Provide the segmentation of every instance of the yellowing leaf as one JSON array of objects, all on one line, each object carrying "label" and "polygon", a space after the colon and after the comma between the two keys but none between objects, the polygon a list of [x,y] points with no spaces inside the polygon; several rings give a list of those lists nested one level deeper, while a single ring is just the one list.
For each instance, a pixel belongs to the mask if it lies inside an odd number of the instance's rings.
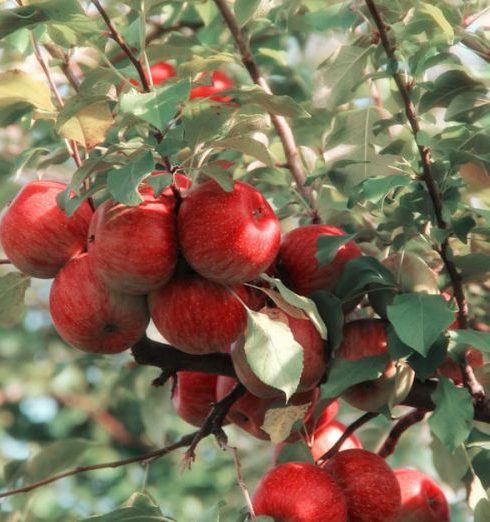
[{"label": "yellowing leaf", "polygon": [[5,327],[11,327],[19,321],[24,311],[24,299],[25,293],[30,284],[30,278],[26,275],[19,272],[9,272],[0,278],[0,326]]},{"label": "yellowing leaf", "polygon": [[286,439],[289,435],[295,422],[303,420],[305,415],[310,405],[308,402],[308,404],[298,405],[299,406],[292,405],[280,408],[271,408],[266,412],[262,429],[270,435],[271,441],[274,445]]},{"label": "yellowing leaf", "polygon": [[100,102],[85,107],[78,112],[76,116],[70,119],[61,127],[60,132],[61,136],[74,140],[82,144],[85,148],[90,149],[104,141],[108,129],[112,126],[114,121],[110,110],[106,102]]},{"label": "yellowing leaf", "polygon": [[55,108],[51,100],[51,96],[49,88],[47,84],[36,79],[32,75],[20,70],[12,70],[0,74],[0,108],[4,108],[10,106],[20,103],[26,103],[40,110],[52,112]]}]

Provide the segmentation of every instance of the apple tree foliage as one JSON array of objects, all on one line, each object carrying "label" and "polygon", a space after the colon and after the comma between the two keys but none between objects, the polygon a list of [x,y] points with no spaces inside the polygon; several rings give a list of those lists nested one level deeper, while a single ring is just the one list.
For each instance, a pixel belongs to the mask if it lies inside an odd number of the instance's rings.
[{"label": "apple tree foliage", "polygon": [[[250,64],[237,47],[236,37],[213,0],[153,0],[103,1],[106,21],[93,3],[74,0],[3,2],[0,11],[0,201],[4,207],[23,183],[37,177],[64,179],[70,186],[60,203],[69,215],[88,197],[99,203],[109,197],[131,206],[141,201],[137,186],[157,168],[176,167],[193,179],[213,178],[227,191],[237,178],[256,186],[271,202],[285,229],[312,222],[312,204],[317,221],[343,227],[349,236],[320,238],[317,258],[327,264],[342,243],[354,237],[366,255],[347,264],[332,294],[313,295],[318,311],[277,281],[268,280],[290,305],[304,308],[322,331],[328,330],[329,349],[336,349],[342,337],[342,304],[369,294],[353,317],[368,317],[380,310],[390,322],[388,349],[392,358],[407,361],[421,382],[434,373],[446,351],[459,363],[467,346],[490,352],[490,101],[490,19],[486,0],[422,1],[227,0],[241,37],[249,41],[253,60],[271,91],[249,74]],[[47,285],[2,265],[0,284],[0,457],[3,470],[2,491],[29,484],[76,466],[129,458],[169,443],[190,430],[171,410],[168,387],[151,387],[157,370],[136,365],[129,354],[102,358],[74,352],[55,335],[47,309]],[[173,520],[242,520],[244,501],[236,482],[233,458],[206,439],[190,472],[180,474],[178,453],[153,462],[79,474],[54,485],[9,497],[0,503],[0,520]],[[418,465],[438,476],[448,492],[455,520],[490,520],[490,423],[473,421],[476,409],[490,409],[485,402],[473,400],[470,389],[441,376],[431,395],[435,412],[402,439],[390,461],[394,465]],[[362,362],[333,362],[321,395],[335,397],[351,385],[380,376],[387,358],[378,356]],[[271,446],[230,429],[230,440],[239,447],[243,476],[252,486],[264,472]],[[197,74],[218,69],[227,73],[236,84],[225,93],[229,101],[188,100]],[[437,273],[436,292],[462,290],[469,306],[468,327],[448,331],[458,305],[413,282],[429,267]],[[172,62],[177,76],[143,93],[140,76],[125,47],[143,70],[160,61]],[[273,329],[250,316],[249,329],[256,329],[247,346],[253,360],[257,342],[275,347],[292,337],[282,328]],[[396,278],[379,261],[394,252],[416,252],[425,266]],[[282,117],[293,131],[303,178],[298,180],[272,119]],[[367,448],[375,450],[391,425],[389,410],[359,431]],[[301,357],[287,375],[264,375],[287,393],[295,390]],[[155,175],[150,181],[156,192],[162,191],[172,178]],[[477,371],[477,379],[490,391],[487,366]],[[344,421],[355,420],[355,410],[343,405]],[[384,24],[381,29],[368,5],[374,5]],[[74,161],[75,143],[81,160]],[[234,162],[226,169],[220,160]]]}]

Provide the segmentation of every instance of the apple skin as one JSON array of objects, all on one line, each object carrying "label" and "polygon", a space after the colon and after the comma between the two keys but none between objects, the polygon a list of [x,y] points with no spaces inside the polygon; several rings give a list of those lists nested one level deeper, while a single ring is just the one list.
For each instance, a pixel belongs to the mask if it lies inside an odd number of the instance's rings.
[{"label": "apple skin", "polygon": [[[231,407],[226,417],[228,421],[238,426],[256,438],[262,440],[270,440],[270,436],[261,427],[264,423],[266,412],[271,408],[280,407],[285,405],[284,400],[273,398],[265,399],[258,397],[247,391]],[[314,406],[319,397],[319,390],[316,388],[307,392],[294,394],[291,398],[288,404],[297,406],[310,403],[310,406],[303,420],[307,423],[313,411]],[[222,399],[231,392],[237,381],[231,377],[219,376],[217,382],[216,391],[217,401]],[[293,442],[299,440],[300,436],[300,432],[292,432],[286,440],[288,442]]]},{"label": "apple skin", "polygon": [[316,290],[327,290],[332,291],[338,280],[344,266],[348,261],[363,255],[360,249],[352,240],[340,247],[334,259],[325,266],[320,267],[316,258],[318,239],[323,235],[330,236],[345,235],[345,230],[329,225],[314,224],[300,227],[291,231],[284,236],[280,248],[278,266],[283,280],[287,286],[300,295],[308,295]]},{"label": "apple skin", "polygon": [[[170,78],[176,76],[176,72],[174,67],[168,62],[162,61],[150,66],[150,71],[152,79],[153,85],[157,86],[163,83]],[[140,82],[135,79],[131,79],[130,82],[132,85],[139,86]],[[146,72],[145,68],[145,75],[147,78]]]},{"label": "apple skin", "polygon": [[111,354],[121,352],[132,346],[143,337],[149,322],[149,315],[144,297],[125,294],[112,290],[94,274],[90,267],[88,254],[84,253],[72,260],[62,268],[55,278],[50,293],[50,310],[53,323],[60,336],[68,343],[81,350],[92,353]]},{"label": "apple skin", "polygon": [[279,248],[280,240],[280,229],[279,222],[273,210],[260,192],[248,184],[239,181],[235,182],[233,191],[227,193],[213,179],[192,188],[183,198],[178,215],[178,229],[180,243],[184,257],[192,267],[205,278],[223,284],[236,284],[253,280],[268,268],[274,260]]},{"label": "apple skin", "polygon": [[324,468],[335,480],[343,492],[347,500],[348,518],[349,522],[396,522],[401,508],[401,495],[398,481],[393,471],[383,459],[377,455],[363,449],[349,449],[338,453],[326,462]]},{"label": "apple skin", "polygon": [[368,357],[387,354],[387,341],[385,324],[382,320],[374,319],[358,319],[345,324],[343,330],[343,339],[336,353],[336,356],[352,361],[354,361],[364,357]]},{"label": "apple skin", "polygon": [[245,308],[233,294],[234,291],[242,300],[246,300],[246,292],[243,287],[237,285],[231,288],[218,284],[203,278],[197,274],[184,274],[175,275],[167,284],[149,294],[148,301],[151,315],[156,327],[163,337],[171,344],[182,351],[193,354],[200,354],[224,351],[228,351],[231,343],[236,340],[245,329],[247,320]]},{"label": "apple skin", "polygon": [[[438,368],[437,373],[453,380],[456,385],[463,385],[463,376],[462,371],[458,363],[449,357],[447,357],[443,364]],[[466,350],[466,359],[469,365],[474,369],[484,366],[485,362],[483,355],[480,351],[472,347],[471,347]]]},{"label": "apple skin", "polygon": [[306,462],[289,462],[277,466],[268,471],[262,478],[256,488],[252,498],[252,504],[256,515],[267,515],[279,522],[347,522],[347,513],[346,500],[341,490],[329,474],[322,469]]},{"label": "apple skin", "polygon": [[[295,340],[303,347],[303,369],[297,392],[302,392],[310,390],[316,387],[323,375],[326,369],[325,352],[324,343],[317,330],[309,319],[299,319],[291,316],[278,308],[264,308],[260,311],[273,320],[280,321],[289,325]],[[244,348],[246,336],[242,335],[232,346],[231,350],[232,362],[239,380],[253,394],[259,397],[266,398],[282,396],[283,392],[264,383],[254,374],[248,363]]]},{"label": "apple skin", "polygon": [[[325,453],[331,449],[346,430],[346,426],[339,421],[333,420],[329,424],[318,427],[310,437],[309,442],[310,451],[313,459],[315,461],[321,458]],[[338,451],[342,451],[350,449],[362,449],[362,445],[359,439],[352,433],[343,443]]]},{"label": "apple skin", "polygon": [[88,202],[84,201],[71,218],[57,206],[56,197],[66,188],[66,184],[53,181],[43,181],[30,181],[23,187],[7,208],[0,222],[0,241],[7,257],[16,268],[28,275],[39,278],[52,278],[71,259],[86,249],[88,228],[93,213]]},{"label": "apple skin", "polygon": [[93,270],[108,286],[120,292],[132,294],[146,294],[165,284],[173,275],[177,261],[178,251],[176,224],[173,200],[168,198],[155,198],[146,191],[142,192],[143,202],[137,206],[127,206],[108,199],[97,208],[92,220],[89,233],[89,259]]},{"label": "apple skin", "polygon": [[428,476],[418,470],[410,469],[393,469],[395,475],[399,483],[401,491],[401,500],[402,506],[398,522],[450,522],[450,512],[447,500],[443,492],[437,483]]},{"label": "apple skin", "polygon": [[[211,73],[211,85],[200,85],[191,89],[190,95],[190,99],[203,98],[209,98],[215,101],[222,102],[226,102],[230,101],[230,96],[220,96],[215,94],[234,86],[233,80],[221,71],[216,70]],[[199,75],[198,79],[204,78],[204,73]]]},{"label": "apple skin", "polygon": [[178,415],[184,420],[193,426],[200,427],[211,410],[213,405],[216,401],[216,386],[218,377],[217,375],[200,372],[181,371],[177,372],[172,393],[172,403]]}]

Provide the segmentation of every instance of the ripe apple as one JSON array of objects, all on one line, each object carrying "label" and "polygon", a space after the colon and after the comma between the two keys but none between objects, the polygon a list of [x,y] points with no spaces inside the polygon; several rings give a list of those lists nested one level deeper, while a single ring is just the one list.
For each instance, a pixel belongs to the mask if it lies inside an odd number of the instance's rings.
[{"label": "ripe apple", "polygon": [[196,427],[200,427],[211,410],[213,405],[216,401],[216,386],[218,377],[217,375],[200,372],[181,371],[177,373],[172,392],[172,402],[177,413],[182,419]]},{"label": "ripe apple", "polygon": [[306,462],[289,462],[277,466],[268,471],[262,478],[255,490],[252,500],[255,515],[268,515],[276,521],[291,522],[347,522],[347,513],[346,500],[342,491],[334,481],[331,476],[322,469]]},{"label": "ripe apple", "polygon": [[15,267],[32,277],[43,278],[52,278],[70,259],[84,251],[86,247],[89,224],[93,213],[88,202],[84,201],[70,219],[57,205],[56,197],[66,188],[66,184],[53,181],[43,181],[30,181],[24,186],[12,201],[6,210],[0,222],[0,240],[5,254]]},{"label": "ripe apple", "polygon": [[[311,418],[313,422],[310,421],[308,428],[309,432],[312,432],[318,429],[325,427],[333,421],[338,413],[339,409],[339,402],[336,398],[328,404],[323,408],[321,412],[316,419]],[[318,405],[316,409],[318,410]]]},{"label": "ripe apple", "polygon": [[177,235],[173,199],[165,198],[154,198],[149,190],[141,191],[143,202],[137,206],[127,206],[111,200],[106,201],[98,207],[93,217],[89,233],[89,259],[93,270],[108,286],[121,292],[133,294],[146,294],[165,284],[173,276],[178,254]]},{"label": "ripe apple", "polygon": [[81,350],[88,352],[110,354],[121,352],[132,346],[143,337],[149,322],[149,315],[144,297],[125,294],[112,290],[91,270],[87,252],[73,259],[61,269],[55,278],[50,293],[50,311],[54,325],[60,336],[68,343]]},{"label": "ripe apple", "polygon": [[401,491],[401,511],[397,522],[450,522],[450,513],[447,500],[443,492],[437,483],[428,476],[418,470],[410,469],[393,469],[395,475],[399,483]]},{"label": "ripe apple", "polygon": [[[447,357],[443,364],[438,368],[437,373],[438,373],[453,380],[455,384],[459,385],[463,384],[463,376],[462,371],[457,362],[449,357]],[[474,369],[482,367],[485,363],[483,355],[480,351],[472,347],[471,347],[466,350],[466,359],[469,365]]]},{"label": "ripe apple", "polygon": [[[316,387],[323,375],[326,369],[325,352],[324,343],[312,322],[308,318],[299,319],[290,315],[278,308],[264,308],[260,311],[275,321],[281,321],[289,326],[295,339],[303,349],[303,369],[297,391],[302,392],[310,390]],[[283,392],[264,383],[254,374],[247,360],[244,348],[245,342],[244,334],[232,345],[231,352],[233,364],[239,380],[250,392],[259,397],[265,398],[281,396]]]},{"label": "ripe apple", "polygon": [[401,508],[401,498],[400,487],[394,473],[385,461],[377,455],[363,449],[352,449],[339,452],[326,462],[324,468],[335,480],[343,492],[347,500],[348,518],[349,522],[396,522]]},{"label": "ripe apple", "polygon": [[340,247],[334,259],[321,268],[316,258],[318,247],[318,239],[322,236],[336,236],[346,234],[342,229],[328,225],[314,224],[296,228],[285,235],[282,241],[279,254],[278,266],[284,282],[295,292],[302,295],[307,295],[316,290],[333,290],[345,264],[350,260],[362,255],[361,250],[352,240]]},{"label": "ripe apple", "polygon": [[[163,83],[170,78],[176,76],[176,72],[173,66],[169,62],[162,61],[150,66],[150,70],[152,81],[155,86],[159,85]],[[141,85],[139,81],[135,79],[131,79],[130,82],[131,84],[136,86]],[[146,75],[146,68],[145,70],[145,77]]]},{"label": "ripe apple", "polygon": [[237,285],[231,288],[215,283],[193,273],[175,275],[167,284],[149,294],[148,299],[151,316],[157,329],[168,342],[184,352],[195,354],[201,354],[228,350],[231,343],[236,340],[246,327],[246,310],[232,292],[236,293],[242,300],[246,300],[246,292],[243,287]]},{"label": "ripe apple", "polygon": [[[328,424],[318,427],[310,437],[308,443],[312,457],[315,461],[319,459],[328,451],[333,447],[346,430],[346,426],[338,421],[334,420]],[[362,449],[362,445],[359,439],[352,433],[343,443],[338,451],[341,451],[351,449]]]},{"label": "ripe apple", "polygon": [[[262,429],[267,411],[272,408],[278,408],[286,406],[284,400],[277,398],[272,398],[266,399],[258,397],[247,391],[231,407],[227,415],[227,420],[243,429],[255,437],[262,440],[270,440],[269,434]],[[304,420],[306,423],[310,417],[319,395],[319,390],[316,388],[307,392],[294,394],[289,401],[288,405],[300,406],[306,404],[310,405],[305,415]],[[230,393],[237,382],[235,379],[219,375],[216,390],[217,400],[220,400]],[[300,437],[300,433],[296,431],[291,433],[286,440],[289,442],[297,441]]]},{"label": "ripe apple", "polygon": [[[217,96],[216,94],[222,91],[230,88],[234,86],[233,80],[221,71],[216,70],[211,73],[211,85],[200,85],[191,89],[190,95],[190,99],[201,98],[205,97],[220,102],[226,102],[230,101],[230,96]],[[201,73],[197,79],[202,79],[205,75],[205,73]]]},{"label": "ripe apple", "polygon": [[184,197],[179,210],[178,221],[179,239],[184,257],[194,269],[204,277],[221,284],[238,284],[255,279],[272,263],[278,251],[280,240],[280,231],[279,222],[273,210],[260,192],[248,184],[238,181],[234,182],[234,191],[225,192],[213,179],[192,188]]}]

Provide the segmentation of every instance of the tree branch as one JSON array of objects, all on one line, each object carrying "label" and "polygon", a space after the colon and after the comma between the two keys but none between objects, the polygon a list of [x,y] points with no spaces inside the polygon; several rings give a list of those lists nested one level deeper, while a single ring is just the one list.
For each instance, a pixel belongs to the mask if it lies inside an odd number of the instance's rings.
[{"label": "tree branch", "polygon": [[[301,159],[292,130],[286,119],[282,116],[270,114],[271,120],[281,141],[287,161],[288,167],[296,182],[297,188],[304,199],[310,204],[313,221],[318,220],[318,214],[316,210],[314,198],[310,189],[304,186],[306,177]],[[233,13],[228,5],[226,0],[214,0],[214,1],[230,31],[241,56],[242,62],[254,83],[261,87],[267,94],[273,94],[266,80],[262,75],[255,61],[250,49],[249,43],[239,26]]]},{"label": "tree branch", "polygon": [[72,70],[69,63],[69,58],[68,54],[60,50],[54,45],[47,43],[43,45],[44,47],[52,57],[63,62],[58,65],[75,92],[79,92],[79,82]]},{"label": "tree branch", "polygon": [[160,458],[172,452],[177,449],[188,446],[194,439],[197,433],[197,431],[184,436],[176,442],[170,445],[160,449],[130,458],[102,463],[86,466],[79,466],[70,470],[51,476],[34,483],[7,491],[0,494],[0,499],[21,493],[25,493],[51,483],[55,482],[64,478],[86,472],[110,468],[115,468],[138,462],[143,462]]},{"label": "tree branch", "polygon": [[[387,32],[389,28],[385,25],[374,1],[370,0],[365,0],[367,6],[379,33],[380,39],[388,59],[395,65],[392,75],[404,104],[405,113],[418,149],[422,168],[423,178],[432,202],[437,226],[441,230],[447,230],[448,226],[443,217],[443,207],[441,194],[432,172],[431,157],[431,148],[417,143],[417,134],[421,131],[414,104],[410,97],[409,88],[398,71],[398,64],[395,54],[395,46],[391,43]],[[447,236],[438,251],[451,281],[458,309],[459,328],[464,329],[468,328],[468,307],[462,283],[462,278],[451,258],[452,254]],[[462,367],[464,383],[473,397],[478,401],[483,400],[485,393],[483,388],[477,380],[471,367],[466,360]]]},{"label": "tree branch", "polygon": [[340,448],[347,438],[355,432],[360,427],[368,422],[380,414],[376,412],[367,412],[352,423],[346,428],[344,432],[337,441],[326,453],[316,460],[315,465],[321,466],[338,452]]},{"label": "tree branch", "polygon": [[111,38],[115,41],[134,66],[138,73],[144,92],[149,92],[151,91],[149,83],[141,64],[127,44],[110,19],[107,13],[98,0],[91,0],[99,12],[109,30]]},{"label": "tree branch", "polygon": [[413,425],[423,420],[427,412],[426,410],[420,409],[415,409],[400,418],[390,431],[387,437],[381,447],[378,451],[378,455],[383,458],[385,458],[393,454],[400,439],[401,435]]}]

